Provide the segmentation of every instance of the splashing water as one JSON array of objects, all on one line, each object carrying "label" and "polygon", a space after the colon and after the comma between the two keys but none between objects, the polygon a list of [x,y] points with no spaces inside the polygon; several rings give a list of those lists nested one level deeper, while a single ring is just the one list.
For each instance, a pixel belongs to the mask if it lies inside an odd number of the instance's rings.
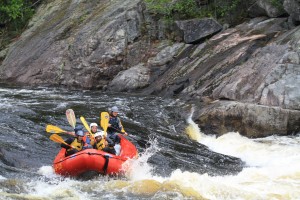
[{"label": "splashing water", "polygon": [[151,178],[153,177],[152,172],[152,167],[147,163],[148,159],[158,151],[160,150],[158,146],[157,145],[157,141],[156,139],[148,142],[152,143],[151,144],[151,146],[144,151],[138,158],[139,159],[131,159],[126,161],[123,165],[123,167],[126,172],[126,176],[129,180],[134,181]]},{"label": "splashing water", "polygon": [[[250,139],[242,136],[238,133],[232,132],[223,135],[217,138],[214,136],[208,136],[201,132],[196,124],[190,120],[187,129],[187,133],[190,137],[207,146],[213,151],[240,158],[246,163],[247,167],[241,172],[235,176],[209,177],[204,175],[194,174],[177,172],[177,177],[190,175],[188,183],[199,184],[196,188],[201,188],[202,194],[210,199],[300,199],[300,141],[300,136],[275,136],[259,139]],[[192,181],[195,177],[197,177],[197,181]]]}]

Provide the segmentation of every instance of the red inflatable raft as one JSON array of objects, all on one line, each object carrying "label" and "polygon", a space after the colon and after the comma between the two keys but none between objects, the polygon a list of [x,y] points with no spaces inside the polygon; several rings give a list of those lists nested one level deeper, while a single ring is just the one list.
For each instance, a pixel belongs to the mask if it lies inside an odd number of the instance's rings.
[{"label": "red inflatable raft", "polygon": [[121,147],[121,152],[119,156],[114,155],[109,153],[94,149],[87,149],[67,157],[65,157],[65,153],[66,149],[64,148],[61,149],[54,160],[53,165],[55,173],[65,176],[77,176],[85,172],[91,171],[95,171],[102,174],[122,174],[125,172],[121,165],[127,160],[132,158],[136,158],[138,154],[136,147],[123,136],[124,135],[119,134],[121,141],[120,143]]}]

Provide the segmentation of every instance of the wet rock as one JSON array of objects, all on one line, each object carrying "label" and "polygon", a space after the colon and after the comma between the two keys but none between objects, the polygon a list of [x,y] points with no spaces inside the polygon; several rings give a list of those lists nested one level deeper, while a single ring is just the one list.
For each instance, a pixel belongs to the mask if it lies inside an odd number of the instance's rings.
[{"label": "wet rock", "polygon": [[201,129],[206,133],[216,134],[221,135],[230,132],[238,132],[243,135],[249,137],[262,137],[269,136],[275,134],[282,135],[297,134],[300,130],[300,111],[294,110],[283,109],[278,107],[273,107],[258,105],[256,104],[240,103],[232,101],[220,101],[216,103],[205,108],[201,109],[199,116],[195,117],[197,122],[199,123]]}]

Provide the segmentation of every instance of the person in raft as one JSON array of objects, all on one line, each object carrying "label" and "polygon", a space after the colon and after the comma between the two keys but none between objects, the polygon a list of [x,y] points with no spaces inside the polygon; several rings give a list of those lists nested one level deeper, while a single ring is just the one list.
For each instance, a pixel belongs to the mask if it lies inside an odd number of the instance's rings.
[{"label": "person in raft", "polygon": [[119,133],[118,132],[123,134],[128,135],[124,129],[121,122],[120,118],[118,116],[119,109],[115,106],[114,106],[110,109],[112,110],[108,113],[110,114],[108,127],[107,131],[108,137],[109,138],[114,142],[114,147],[116,151],[116,155],[119,155],[120,153],[121,148],[120,143],[120,138],[117,133]]},{"label": "person in raft", "polygon": [[90,125],[90,129],[92,134],[88,133],[90,132],[85,132],[85,135],[83,139],[86,144],[87,144],[87,148],[92,148],[95,143],[95,138],[94,136],[97,131],[98,127],[99,126],[95,123],[91,123]]},{"label": "person in raft", "polygon": [[84,133],[82,129],[76,130],[76,127],[75,130],[75,137],[71,138],[69,138],[64,142],[68,144],[68,145],[62,143],[61,146],[61,147],[66,149],[66,153],[65,155],[66,157],[78,152],[84,149],[84,144],[85,146],[84,140],[83,142]]},{"label": "person in raft", "polygon": [[104,132],[105,131],[98,131],[95,135],[95,139],[96,141],[93,147],[94,147],[94,149],[105,151],[105,152],[110,153],[115,155],[116,153],[115,149],[113,147],[109,147],[109,143],[106,139]]}]

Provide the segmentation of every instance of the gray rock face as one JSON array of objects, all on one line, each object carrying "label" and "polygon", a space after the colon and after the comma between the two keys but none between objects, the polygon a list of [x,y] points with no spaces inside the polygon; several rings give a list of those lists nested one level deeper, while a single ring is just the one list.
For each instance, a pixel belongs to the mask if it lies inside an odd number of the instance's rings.
[{"label": "gray rock face", "polygon": [[300,20],[300,4],[299,0],[284,0],[284,8],[289,14],[291,19],[294,23],[295,24],[299,24]]},{"label": "gray rock face", "polygon": [[180,21],[176,21],[176,23],[179,29],[183,32],[184,38],[184,42],[189,44],[190,43],[196,43],[208,37],[221,30],[222,30],[222,26],[216,21],[213,19],[207,18],[209,19],[196,19]]},{"label": "gray rock face", "polygon": [[282,109],[278,107],[271,107],[245,103],[241,103],[230,101],[229,102],[223,101],[212,105],[204,109],[199,116],[200,120],[200,127],[206,132],[217,134],[223,134],[229,131],[237,131],[243,134],[247,133],[246,135],[249,137],[261,137],[262,135],[267,136],[275,134],[286,135],[296,133],[300,131],[300,111]]},{"label": "gray rock face", "polygon": [[145,66],[142,64],[132,67],[127,70],[119,72],[117,76],[112,80],[108,87],[108,89],[115,91],[121,92],[128,91],[134,91],[145,87],[150,84],[149,83],[150,76],[149,72],[149,68]]},{"label": "gray rock face", "polygon": [[[181,21],[176,22],[177,28],[149,15],[143,3],[139,0],[89,1],[84,0],[70,1],[54,0],[47,4],[42,5],[24,33],[3,55],[4,60],[0,68],[0,81],[15,84],[62,86],[91,89],[107,89],[113,91],[138,91],[146,95],[153,94],[184,99],[196,107],[195,121],[207,132],[221,134],[231,131],[238,131],[242,134],[251,137],[266,136],[272,134],[284,135],[299,132],[300,89],[300,51],[300,27],[288,29],[288,18],[270,18],[265,17],[255,18],[238,26],[217,33],[222,27],[213,19]],[[289,14],[298,10],[290,10],[287,6],[294,5],[297,9],[298,1],[285,1],[285,7]]]},{"label": "gray rock face", "polygon": [[278,17],[286,13],[286,12],[283,8],[283,0],[275,1],[277,2],[273,1],[274,2],[267,0],[259,0],[255,3],[261,8],[264,9],[267,15],[267,16],[272,17]]},{"label": "gray rock face", "polygon": [[24,83],[44,85],[62,85],[74,87],[93,88],[103,88],[111,78],[128,65],[136,65],[139,60],[131,59],[127,59],[127,46],[141,36],[141,6],[138,0],[132,1],[111,1],[107,0],[100,3],[95,1],[67,1],[55,0],[48,4],[41,6],[36,15],[31,22],[30,27],[11,48],[2,64],[1,73],[4,79],[20,83]]}]

